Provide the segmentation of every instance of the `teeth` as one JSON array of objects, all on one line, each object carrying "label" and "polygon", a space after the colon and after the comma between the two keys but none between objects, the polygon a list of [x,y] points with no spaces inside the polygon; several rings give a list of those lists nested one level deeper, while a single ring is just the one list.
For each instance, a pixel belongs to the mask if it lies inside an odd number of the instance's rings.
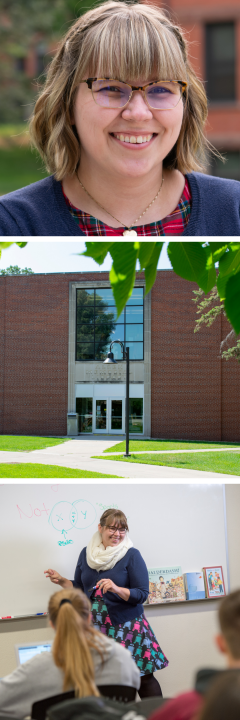
[{"label": "teeth", "polygon": [[153,134],[146,135],[148,136],[125,136],[122,134],[118,135],[118,133],[116,136],[120,141],[129,143],[130,142],[132,144],[140,144],[151,141],[152,135]]}]

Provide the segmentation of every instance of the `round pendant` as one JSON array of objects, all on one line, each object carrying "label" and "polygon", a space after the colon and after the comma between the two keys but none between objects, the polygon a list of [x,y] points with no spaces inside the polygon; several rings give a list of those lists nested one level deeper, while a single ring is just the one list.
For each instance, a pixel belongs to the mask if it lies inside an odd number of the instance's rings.
[{"label": "round pendant", "polygon": [[137,232],[134,230],[127,230],[123,232],[123,236],[137,236]]}]

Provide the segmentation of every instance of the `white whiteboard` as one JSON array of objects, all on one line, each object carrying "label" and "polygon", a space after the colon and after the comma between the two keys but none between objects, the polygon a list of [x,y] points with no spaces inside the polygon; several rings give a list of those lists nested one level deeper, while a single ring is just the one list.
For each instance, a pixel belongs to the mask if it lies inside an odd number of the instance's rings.
[{"label": "white whiteboard", "polygon": [[72,579],[79,554],[97,528],[100,516],[106,508],[113,507],[122,509],[128,517],[131,539],[142,555],[148,567],[181,565],[183,572],[198,570],[205,566],[222,565],[227,587],[227,563],[225,541],[223,485],[134,485],[84,484],[60,485],[0,485],[0,616],[16,616],[41,613],[47,610],[48,598],[58,588],[45,578],[43,571],[50,567],[56,569],[64,576]]}]

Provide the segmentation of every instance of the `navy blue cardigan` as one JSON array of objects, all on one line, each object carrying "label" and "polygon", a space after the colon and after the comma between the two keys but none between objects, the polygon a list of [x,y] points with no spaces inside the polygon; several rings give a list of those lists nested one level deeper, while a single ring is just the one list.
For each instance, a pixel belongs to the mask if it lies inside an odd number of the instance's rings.
[{"label": "navy blue cardigan", "polygon": [[134,548],[130,548],[125,555],[111,570],[99,571],[90,568],[86,559],[86,547],[80,553],[74,576],[73,586],[84,591],[88,597],[93,599],[94,595],[90,590],[100,579],[105,578],[111,579],[117,586],[122,587],[130,588],[130,597],[126,602],[116,594],[108,591],[103,595],[109,614],[112,624],[117,625],[138,617],[143,613],[143,607],[142,603],[147,599],[149,592],[149,579],[146,565],[139,551]]},{"label": "navy blue cardigan", "polygon": [[[4,196],[0,197],[0,236],[85,236],[71,215],[64,199],[61,183],[56,181],[52,175],[38,182]],[[192,208],[189,222],[181,236],[240,236],[240,182],[213,177],[198,173],[192,173],[187,175],[192,195]]]}]

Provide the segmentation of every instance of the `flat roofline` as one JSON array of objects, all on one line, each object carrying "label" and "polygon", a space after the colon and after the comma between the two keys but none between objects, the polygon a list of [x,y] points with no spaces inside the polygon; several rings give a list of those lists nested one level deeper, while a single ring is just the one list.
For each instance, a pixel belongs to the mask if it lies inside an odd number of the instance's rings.
[{"label": "flat roofline", "polygon": [[[0,280],[1,278],[10,277],[25,277],[23,278],[37,276],[42,275],[40,276],[45,276],[54,275],[52,276],[61,275],[84,275],[89,274],[98,273],[98,275],[102,275],[111,272],[108,270],[102,271],[94,270],[88,271],[78,271],[60,272],[42,273],[38,273],[32,272],[34,273],[29,275],[25,274],[19,274],[13,275],[9,274],[3,275],[0,274]],[[157,272],[173,272],[173,268],[167,268],[165,269],[158,269]],[[143,272],[139,274],[141,274],[145,271],[141,271]]]}]

